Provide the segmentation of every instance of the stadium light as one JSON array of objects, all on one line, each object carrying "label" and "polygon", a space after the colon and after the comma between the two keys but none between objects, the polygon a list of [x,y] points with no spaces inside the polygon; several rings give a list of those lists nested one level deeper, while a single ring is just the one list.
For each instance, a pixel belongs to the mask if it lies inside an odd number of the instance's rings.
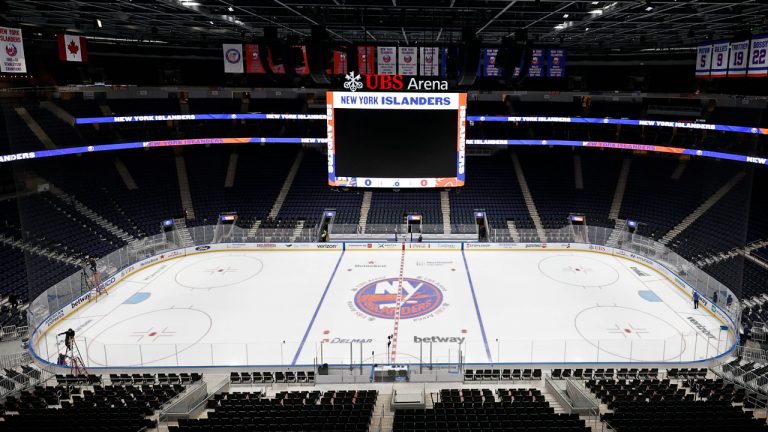
[{"label": "stadium light", "polygon": [[102,22],[100,19],[96,19],[96,24],[98,28],[102,28],[103,27]]}]

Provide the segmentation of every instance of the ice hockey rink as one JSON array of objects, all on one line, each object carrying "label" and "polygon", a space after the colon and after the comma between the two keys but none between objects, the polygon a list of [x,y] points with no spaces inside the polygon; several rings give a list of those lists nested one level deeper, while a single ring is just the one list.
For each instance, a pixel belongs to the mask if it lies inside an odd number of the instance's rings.
[{"label": "ice hockey rink", "polygon": [[695,310],[689,293],[646,262],[602,251],[559,248],[503,249],[422,244],[403,246],[397,243],[340,245],[334,249],[281,249],[202,250],[163,260],[128,273],[100,295],[92,297],[32,338],[36,356],[54,363],[64,344],[58,334],[74,328],[77,345],[86,367],[268,366],[406,363],[443,364],[550,364],[684,363],[708,360],[731,350],[736,338],[725,314],[716,312],[705,302]]}]

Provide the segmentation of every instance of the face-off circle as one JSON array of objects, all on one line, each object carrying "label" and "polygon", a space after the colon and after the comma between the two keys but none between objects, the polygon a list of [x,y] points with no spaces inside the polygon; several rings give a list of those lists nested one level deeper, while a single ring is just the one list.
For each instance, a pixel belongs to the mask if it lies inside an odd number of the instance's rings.
[{"label": "face-off circle", "polygon": [[240,284],[257,276],[263,270],[263,262],[257,258],[249,256],[230,256],[214,257],[201,260],[185,267],[177,272],[174,280],[181,286],[192,289],[210,289],[221,288]]},{"label": "face-off circle", "polygon": [[601,287],[610,285],[618,281],[620,276],[617,270],[612,267],[608,264],[596,259],[575,254],[570,255],[556,255],[545,258],[540,261],[538,267],[541,273],[548,278],[561,283],[569,285],[585,287]]},{"label": "face-off circle", "polygon": [[[354,297],[354,303],[358,310],[372,317],[388,319],[394,319],[397,306],[397,295],[399,284],[399,278],[386,278],[367,283],[358,289]],[[400,314],[400,319],[410,319],[422,317],[435,311],[442,305],[444,296],[440,288],[432,282],[414,278],[403,278]]]},{"label": "face-off circle", "polygon": [[684,336],[676,326],[653,314],[638,309],[621,306],[595,306],[584,309],[574,317],[574,327],[581,337],[588,343],[601,352],[599,361],[606,361],[604,354],[610,355],[622,360],[654,362],[659,361],[671,361],[678,360],[685,351],[687,344]]},{"label": "face-off circle", "polygon": [[129,317],[115,323],[104,329],[92,338],[87,338],[81,349],[87,349],[89,364],[96,366],[121,366],[125,367],[157,364],[170,359],[183,358],[183,353],[197,345],[209,332],[212,326],[212,318],[205,312],[197,309],[183,308],[170,308],[151,311]]}]

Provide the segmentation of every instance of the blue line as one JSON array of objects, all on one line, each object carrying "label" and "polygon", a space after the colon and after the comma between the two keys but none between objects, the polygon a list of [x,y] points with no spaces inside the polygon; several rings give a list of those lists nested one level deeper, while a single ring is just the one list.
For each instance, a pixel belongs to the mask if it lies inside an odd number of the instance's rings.
[{"label": "blue line", "polygon": [[291,365],[296,365],[297,360],[301,352],[319,311],[322,305],[328,291],[337,271],[341,261],[345,253],[345,250],[343,250],[336,264],[319,302],[304,335],[296,353],[292,361]]},{"label": "blue line", "polygon": [[462,256],[471,292],[473,299],[475,309],[479,323],[486,351],[487,357],[489,362],[493,362],[485,331],[477,300],[471,276],[468,268],[468,264],[466,258],[464,250],[461,250]]}]

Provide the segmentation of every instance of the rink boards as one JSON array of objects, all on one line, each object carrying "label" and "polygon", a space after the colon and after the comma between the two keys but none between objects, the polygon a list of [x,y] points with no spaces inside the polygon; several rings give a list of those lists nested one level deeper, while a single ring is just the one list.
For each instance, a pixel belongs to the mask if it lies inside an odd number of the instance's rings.
[{"label": "rink boards", "polygon": [[53,362],[61,347],[55,336],[68,328],[75,328],[82,357],[89,367],[137,367],[278,366],[328,364],[432,363],[441,364],[541,364],[688,363],[705,361],[729,353],[736,341],[733,323],[726,312],[704,301],[698,310],[692,310],[692,288],[671,270],[647,258],[618,249],[586,244],[393,243],[243,244],[204,245],[175,250],[126,267],[104,282],[104,294],[87,293],[50,316],[33,332],[31,348],[39,361]]}]

